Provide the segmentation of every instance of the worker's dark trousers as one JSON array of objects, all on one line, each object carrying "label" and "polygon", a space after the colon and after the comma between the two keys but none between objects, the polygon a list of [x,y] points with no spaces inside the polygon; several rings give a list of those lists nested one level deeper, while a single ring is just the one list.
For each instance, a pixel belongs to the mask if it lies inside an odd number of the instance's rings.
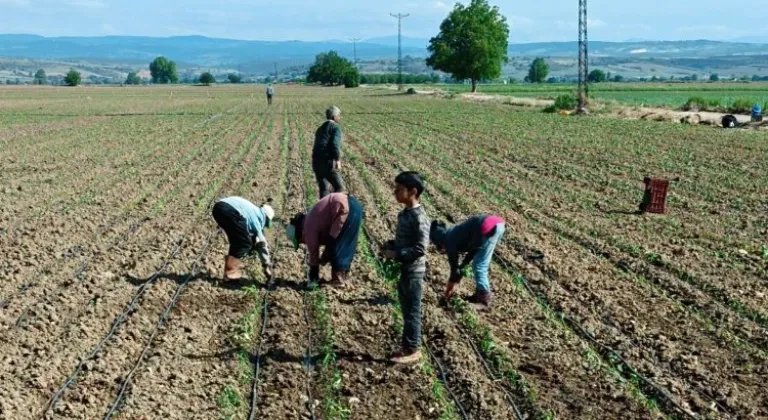
[{"label": "worker's dark trousers", "polygon": [[333,161],[329,162],[323,162],[313,163],[313,169],[319,189],[319,195],[321,199],[329,194],[328,184],[329,182],[334,192],[344,192],[345,188],[344,182],[339,172],[333,168]]},{"label": "worker's dark trousers", "polygon": [[421,334],[422,302],[422,285],[425,274],[423,265],[419,268],[408,265],[402,265],[400,280],[398,284],[398,294],[403,316],[404,326],[403,330],[402,345],[403,350],[410,352],[418,350],[420,347]]},{"label": "worker's dark trousers", "polygon": [[327,246],[331,264],[333,270],[338,271],[345,272],[349,271],[357,249],[357,244],[364,214],[363,206],[358,199],[350,195],[348,197],[349,211],[346,220],[338,237]]}]

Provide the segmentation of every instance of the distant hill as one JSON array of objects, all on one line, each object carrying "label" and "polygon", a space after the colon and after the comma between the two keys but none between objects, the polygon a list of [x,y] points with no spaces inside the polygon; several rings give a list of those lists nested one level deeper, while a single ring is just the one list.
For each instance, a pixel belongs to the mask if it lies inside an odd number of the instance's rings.
[{"label": "distant hill", "polygon": [[[33,35],[0,35],[0,57],[63,60],[79,59],[145,63],[159,55],[165,55],[180,63],[197,66],[234,66],[260,62],[286,62],[303,63],[310,62],[317,53],[334,49],[351,58],[353,48],[351,43],[342,41],[305,42],[301,41],[253,41],[211,38],[200,36],[186,36],[159,38],[151,37],[108,36],[102,37],[60,37],[52,38]],[[743,42],[739,43],[700,40],[696,41],[656,41],[612,42],[594,41],[589,44],[591,57],[686,58],[737,56],[768,54],[768,44]],[[510,44],[509,50],[510,56],[574,57],[577,50],[576,42],[550,42],[544,43]],[[397,36],[367,39],[357,44],[358,57],[362,60],[393,59],[397,52]],[[405,37],[403,41],[403,54],[415,57],[426,57],[428,40]]]}]

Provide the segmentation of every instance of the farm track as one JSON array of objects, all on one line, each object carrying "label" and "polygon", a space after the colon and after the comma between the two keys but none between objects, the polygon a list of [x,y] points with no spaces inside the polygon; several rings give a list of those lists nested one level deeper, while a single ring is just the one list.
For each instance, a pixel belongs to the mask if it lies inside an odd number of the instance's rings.
[{"label": "farm track", "polygon": [[[765,359],[761,354],[735,346],[724,350],[720,345],[720,339],[709,334],[707,325],[664,299],[652,290],[639,284],[624,282],[604,282],[617,273],[598,258],[586,254],[591,266],[589,271],[574,271],[580,264],[559,265],[577,255],[584,255],[585,251],[558,238],[547,239],[551,234],[547,230],[525,221],[518,222],[520,216],[507,210],[486,204],[486,208],[504,216],[515,229],[510,229],[509,235],[524,237],[534,244],[533,249],[542,250],[547,257],[547,268],[559,273],[557,277],[547,276],[549,282],[536,285],[558,311],[575,312],[590,331],[600,331],[599,337],[606,335],[604,343],[611,347],[621,344],[619,348],[634,366],[643,366],[647,368],[646,376],[654,377],[674,394],[693,396],[679,397],[694,410],[708,413],[713,402],[720,404],[720,409],[726,412],[736,411],[746,415],[760,412],[759,406],[750,407],[749,398],[760,398],[759,386],[751,372],[760,372],[766,368]],[[444,174],[416,166],[424,171],[435,181],[453,191],[482,191],[476,186],[466,184],[467,178],[448,183]],[[672,344],[678,341],[688,343],[688,348],[707,349],[707,357],[700,357]],[[626,302],[629,298],[633,303],[634,309],[631,314],[621,309],[617,302]],[[736,392],[751,396],[745,399],[729,397]],[[527,237],[516,231],[519,226],[525,226]],[[404,153],[400,148],[405,146],[401,142],[400,147],[390,149],[396,153]],[[645,329],[648,324],[661,326],[657,333],[654,328]],[[553,240],[552,244],[545,246],[536,242]],[[541,231],[540,238],[531,238],[533,232]],[[743,381],[738,388],[733,386],[733,381]],[[692,330],[686,327],[692,323],[698,327]],[[567,254],[561,251],[568,248],[575,248]],[[407,138],[408,134],[400,134],[398,138]],[[595,290],[585,295],[590,288]],[[699,365],[708,367],[700,370]],[[626,354],[632,354],[636,360]]]}]

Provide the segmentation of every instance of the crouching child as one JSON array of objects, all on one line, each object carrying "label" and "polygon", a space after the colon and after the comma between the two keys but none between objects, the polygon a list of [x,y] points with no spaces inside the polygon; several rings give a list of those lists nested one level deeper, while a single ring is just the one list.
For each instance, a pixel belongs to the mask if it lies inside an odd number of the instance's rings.
[{"label": "crouching child", "polygon": [[[433,221],[430,228],[430,239],[440,252],[447,255],[450,267],[450,275],[444,297],[447,301],[453,296],[458,285],[462,278],[462,271],[471,261],[476,287],[475,293],[468,300],[480,309],[489,309],[491,302],[491,287],[488,273],[492,257],[496,246],[505,231],[505,222],[501,217],[492,215],[478,215],[470,218],[465,222],[449,228],[441,221]],[[459,264],[460,254],[466,254],[461,264]]]}]

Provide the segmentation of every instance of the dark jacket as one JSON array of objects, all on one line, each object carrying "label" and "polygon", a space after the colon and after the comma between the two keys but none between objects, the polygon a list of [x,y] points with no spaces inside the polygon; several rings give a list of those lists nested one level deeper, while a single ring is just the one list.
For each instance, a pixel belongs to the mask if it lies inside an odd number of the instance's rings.
[{"label": "dark jacket", "polygon": [[327,120],[324,124],[319,127],[316,132],[312,155],[312,159],[313,165],[322,164],[327,164],[331,162],[340,160],[341,156],[342,131],[338,124],[332,120]]},{"label": "dark jacket", "polygon": [[426,271],[426,254],[429,243],[429,238],[430,222],[423,207],[420,206],[412,209],[405,209],[399,213],[394,246],[397,253],[396,260],[403,264],[403,270],[409,272],[420,272],[422,273]]},{"label": "dark jacket", "polygon": [[[451,270],[451,279],[456,282],[461,277],[460,273],[460,269],[468,264],[472,261],[477,250],[482,246],[484,237],[481,232],[481,228],[488,215],[477,215],[470,218],[464,222],[449,228],[442,225],[434,224],[430,230],[430,239],[436,245],[444,248],[448,258]],[[460,266],[458,260],[461,253],[467,254]]]}]

